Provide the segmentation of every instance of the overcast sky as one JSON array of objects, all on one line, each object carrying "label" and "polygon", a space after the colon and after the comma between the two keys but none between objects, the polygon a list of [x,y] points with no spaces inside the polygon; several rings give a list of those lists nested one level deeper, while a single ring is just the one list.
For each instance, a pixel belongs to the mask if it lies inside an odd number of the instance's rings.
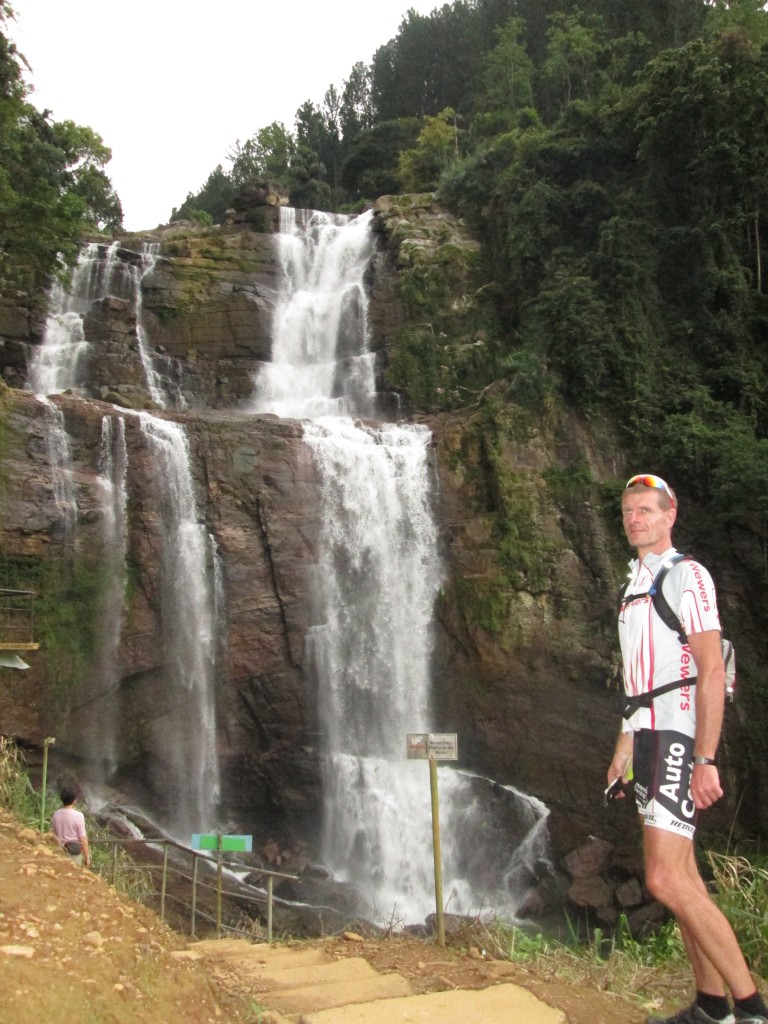
[{"label": "overcast sky", "polygon": [[32,67],[25,80],[35,88],[29,100],[39,109],[50,108],[55,121],[72,120],[97,132],[114,154],[106,169],[122,202],[126,230],[143,230],[167,221],[174,206],[179,206],[189,192],[197,192],[218,163],[229,166],[225,155],[237,138],[244,141],[260,128],[279,120],[293,131],[295,110],[308,98],[319,106],[330,83],[340,88],[357,60],[369,64],[376,49],[394,36],[409,7],[425,15],[439,5],[435,0],[129,0],[10,0],[17,17],[6,29]]}]

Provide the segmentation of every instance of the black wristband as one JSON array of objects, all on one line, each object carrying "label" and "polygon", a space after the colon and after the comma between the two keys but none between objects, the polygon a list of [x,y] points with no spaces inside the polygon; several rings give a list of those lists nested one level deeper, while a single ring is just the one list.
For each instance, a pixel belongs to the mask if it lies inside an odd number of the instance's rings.
[{"label": "black wristband", "polygon": [[716,759],[697,755],[696,754],[693,758],[694,765],[711,765],[716,766],[717,762]]}]

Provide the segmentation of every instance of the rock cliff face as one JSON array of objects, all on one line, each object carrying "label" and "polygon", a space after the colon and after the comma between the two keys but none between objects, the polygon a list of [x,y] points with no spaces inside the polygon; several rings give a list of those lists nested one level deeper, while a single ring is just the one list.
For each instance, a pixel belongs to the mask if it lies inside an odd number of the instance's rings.
[{"label": "rock cliff face", "polygon": [[[4,393],[2,532],[5,583],[33,585],[38,594],[37,627],[42,649],[28,656],[30,672],[5,672],[0,698],[1,731],[37,746],[44,735],[57,736],[55,758],[74,767],[85,778],[94,776],[93,745],[87,742],[90,722],[101,718],[100,705],[113,699],[93,672],[109,581],[98,570],[109,560],[101,531],[105,509],[99,470],[102,419],[122,416],[125,422],[129,532],[127,558],[132,573],[119,658],[119,783],[131,801],[163,810],[164,790],[161,776],[162,743],[151,724],[167,712],[157,688],[164,671],[159,611],[161,586],[157,515],[163,499],[158,492],[157,469],[136,415],[119,413],[112,405],[63,396],[55,399],[68,433],[78,520],[72,530],[65,525],[66,511],[54,501],[54,469],[48,458],[46,407],[29,393]],[[218,752],[223,769],[224,819],[248,823],[258,835],[264,826],[298,834],[315,821],[318,800],[314,737],[315,709],[303,670],[303,641],[308,627],[307,572],[312,560],[313,515],[318,506],[314,473],[296,423],[263,420],[256,426],[244,418],[176,416],[187,427],[201,514],[214,536],[222,563],[226,597],[225,625],[218,638],[219,662],[217,685]]]},{"label": "rock cliff face", "polygon": [[[316,851],[321,798],[315,698],[303,651],[311,616],[308,579],[317,535],[318,481],[298,423],[245,414],[257,362],[267,359],[278,272],[273,235],[247,229],[126,240],[116,258],[129,266],[144,241],[160,242],[156,263],[142,280],[140,301],[105,297],[85,319],[93,355],[77,394],[55,396],[69,439],[76,522],[68,526],[66,509],[55,498],[55,460],[47,441],[47,406],[22,388],[30,352],[41,340],[45,320],[16,297],[0,306],[3,375],[10,388],[0,390],[0,586],[35,589],[40,650],[28,656],[29,672],[0,669],[0,730],[33,750],[55,735],[54,770],[73,769],[86,778],[93,769],[87,738],[100,704],[116,700],[121,722],[117,777],[121,798],[163,809],[162,742],[154,725],[165,710],[157,688],[163,672],[159,614],[160,568],[157,546],[157,468],[140,427],[139,409],[153,406],[141,368],[139,331],[144,330],[168,388],[169,408],[153,414],[185,424],[200,512],[220,555],[225,607],[216,674],[217,750],[222,770],[222,819],[279,851]],[[397,405],[420,413],[433,432],[436,474],[435,505],[446,581],[436,610],[434,676],[437,728],[460,734],[461,764],[542,799],[552,809],[551,830],[557,851],[565,854],[594,834],[613,841],[632,821],[628,806],[602,810],[601,796],[618,721],[612,698],[617,670],[611,601],[625,556],[612,507],[613,498],[589,483],[621,475],[609,429],[585,424],[561,408],[527,412],[504,404],[502,384],[450,396],[456,364],[438,366],[416,402],[400,375],[422,342],[473,368],[491,338],[478,327],[483,279],[476,246],[458,223],[423,203],[404,209],[382,200],[376,219],[381,244],[369,270],[371,328],[380,381]],[[103,692],[93,666],[105,585],[100,447],[104,418],[124,420],[127,456],[129,580],[115,692]],[[419,302],[399,285],[401,275],[417,266],[423,281],[431,267],[467,290],[429,341],[412,319]],[[627,876],[604,856],[603,874],[615,876],[604,902]]]}]

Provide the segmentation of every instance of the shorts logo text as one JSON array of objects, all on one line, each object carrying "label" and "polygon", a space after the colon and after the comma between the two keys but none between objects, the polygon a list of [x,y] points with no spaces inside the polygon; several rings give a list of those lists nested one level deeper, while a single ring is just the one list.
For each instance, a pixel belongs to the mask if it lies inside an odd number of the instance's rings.
[{"label": "shorts logo text", "polygon": [[674,743],[670,745],[668,756],[664,760],[664,781],[659,787],[659,792],[678,804],[681,813],[687,818],[693,818],[695,811],[695,807],[691,798],[690,789],[682,799],[680,793],[682,769],[685,762],[686,752],[685,747],[679,743]]}]

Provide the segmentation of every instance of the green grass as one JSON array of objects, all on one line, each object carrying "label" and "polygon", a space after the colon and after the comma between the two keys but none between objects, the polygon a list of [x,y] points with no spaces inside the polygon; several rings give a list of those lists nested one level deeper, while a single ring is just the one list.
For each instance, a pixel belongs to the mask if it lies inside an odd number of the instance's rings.
[{"label": "green grass", "polygon": [[709,852],[707,856],[717,888],[717,903],[732,925],[751,970],[761,977],[768,977],[768,859],[763,855],[756,855],[751,861],[744,856]]},{"label": "green grass", "polygon": [[611,937],[606,937],[601,929],[596,929],[588,941],[578,940],[574,928],[568,941],[562,941],[527,932],[517,927],[497,924],[487,929],[483,943],[488,953],[497,959],[508,960],[534,973],[542,979],[614,993],[633,1000],[647,1013],[673,1007],[688,998],[691,974],[679,931],[674,921],[670,921],[648,937],[639,939],[631,936],[626,919],[622,914]]},{"label": "green grass", "polygon": [[0,804],[10,811],[26,825],[30,827],[39,827],[41,812],[41,796],[33,788],[26,772],[20,753],[13,742],[0,735]]}]

